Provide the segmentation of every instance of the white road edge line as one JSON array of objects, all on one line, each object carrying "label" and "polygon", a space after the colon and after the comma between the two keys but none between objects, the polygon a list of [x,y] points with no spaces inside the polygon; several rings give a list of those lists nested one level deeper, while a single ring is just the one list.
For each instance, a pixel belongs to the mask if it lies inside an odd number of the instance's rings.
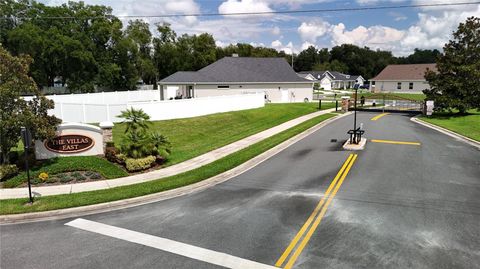
[{"label": "white road edge line", "polygon": [[87,220],[80,218],[76,219],[65,224],[65,225],[91,232],[119,239],[147,246],[168,252],[205,262],[229,268],[240,269],[279,269],[276,267],[252,261],[227,254],[199,247],[159,237],[129,230],[92,221]]}]

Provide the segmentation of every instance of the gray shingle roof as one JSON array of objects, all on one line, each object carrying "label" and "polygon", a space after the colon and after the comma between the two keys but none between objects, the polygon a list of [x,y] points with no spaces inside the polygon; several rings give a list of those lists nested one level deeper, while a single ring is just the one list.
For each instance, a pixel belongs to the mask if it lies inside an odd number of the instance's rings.
[{"label": "gray shingle roof", "polygon": [[225,57],[195,72],[188,72],[180,71],[168,76],[159,82],[163,84],[174,83],[228,83],[243,82],[247,83],[284,82],[311,82],[309,80],[299,77],[289,65],[284,58],[266,58],[244,57]]},{"label": "gray shingle roof", "polygon": [[314,78],[315,76],[315,79],[319,80],[323,79],[326,75],[326,71],[302,71],[298,73],[303,74],[311,74]]},{"label": "gray shingle roof", "polygon": [[354,81],[360,76],[354,76],[341,73],[336,71],[302,71],[301,74],[310,74],[319,80],[323,79],[326,76],[327,72],[329,72],[333,77],[332,79],[335,81]]}]

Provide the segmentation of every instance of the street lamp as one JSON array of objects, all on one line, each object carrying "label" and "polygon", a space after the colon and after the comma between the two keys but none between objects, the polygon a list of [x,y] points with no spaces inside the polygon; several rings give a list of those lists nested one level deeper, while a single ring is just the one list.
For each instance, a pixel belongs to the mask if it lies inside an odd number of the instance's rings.
[{"label": "street lamp", "polygon": [[27,178],[29,194],[29,199],[30,203],[33,203],[33,200],[31,188],[31,184],[29,171],[28,158],[28,151],[30,148],[32,140],[30,131],[25,127],[21,127],[21,133],[22,141],[24,145],[25,166],[25,169],[27,174]]}]

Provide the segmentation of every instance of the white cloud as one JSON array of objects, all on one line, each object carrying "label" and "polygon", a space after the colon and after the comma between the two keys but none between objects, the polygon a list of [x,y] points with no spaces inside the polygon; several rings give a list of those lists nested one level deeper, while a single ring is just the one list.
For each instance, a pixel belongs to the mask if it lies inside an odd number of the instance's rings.
[{"label": "white cloud", "polygon": [[308,22],[304,22],[299,26],[297,30],[300,35],[301,39],[305,41],[315,42],[317,38],[323,36],[328,31],[330,27],[329,23],[319,19]]},{"label": "white cloud", "polygon": [[231,44],[232,43],[227,42],[219,41],[221,40],[216,40],[215,43],[217,47],[221,47],[224,48]]},{"label": "white cloud", "polygon": [[277,26],[275,26],[272,30],[272,34],[275,35],[280,35],[281,31],[279,27]]},{"label": "white cloud", "polygon": [[[269,12],[273,11],[266,2],[255,0],[229,0],[222,3],[218,8],[219,13],[241,13],[262,12]],[[235,16],[238,17],[246,17],[244,16]]]},{"label": "white cloud", "polygon": [[292,42],[291,41],[287,44],[285,45],[284,46],[280,40],[276,40],[271,43],[271,47],[272,47],[278,51],[283,51],[287,54],[298,53],[299,51],[299,49],[295,47],[294,46]]},{"label": "white cloud", "polygon": [[302,50],[308,49],[311,45],[312,46],[316,48],[318,47],[314,44],[307,41],[306,41],[302,44],[301,49]]},{"label": "white cloud", "polygon": [[274,40],[276,41],[272,41],[271,46],[271,47],[275,48],[279,48],[282,47],[282,42],[279,40]]}]

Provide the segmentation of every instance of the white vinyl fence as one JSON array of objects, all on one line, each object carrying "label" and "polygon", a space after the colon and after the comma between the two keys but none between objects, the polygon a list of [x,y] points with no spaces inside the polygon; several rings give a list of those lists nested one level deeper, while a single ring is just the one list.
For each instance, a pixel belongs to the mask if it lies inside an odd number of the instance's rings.
[{"label": "white vinyl fence", "polygon": [[[138,90],[136,91],[126,91],[110,92],[90,93],[78,94],[46,95],[47,98],[52,100],[56,103],[93,104],[123,104],[133,102],[158,101],[160,100],[160,90]],[[31,100],[33,97],[23,97],[27,100]]]},{"label": "white vinyl fence", "polygon": [[[257,93],[255,94],[248,94],[224,96],[207,97],[187,99],[158,101],[154,99],[150,101],[131,101],[140,99],[130,95],[122,101],[121,97],[115,96],[110,96],[105,99],[89,100],[96,93],[83,98],[72,97],[71,102],[50,98],[55,101],[55,108],[50,113],[66,122],[95,123],[104,121],[119,122],[123,120],[116,116],[128,108],[141,109],[149,115],[152,121],[182,118],[186,118],[216,113],[256,108],[264,106],[264,93]],[[84,100],[84,102],[72,102],[74,100]],[[126,92],[116,92],[123,95]],[[152,91],[157,93],[159,91]]]}]

